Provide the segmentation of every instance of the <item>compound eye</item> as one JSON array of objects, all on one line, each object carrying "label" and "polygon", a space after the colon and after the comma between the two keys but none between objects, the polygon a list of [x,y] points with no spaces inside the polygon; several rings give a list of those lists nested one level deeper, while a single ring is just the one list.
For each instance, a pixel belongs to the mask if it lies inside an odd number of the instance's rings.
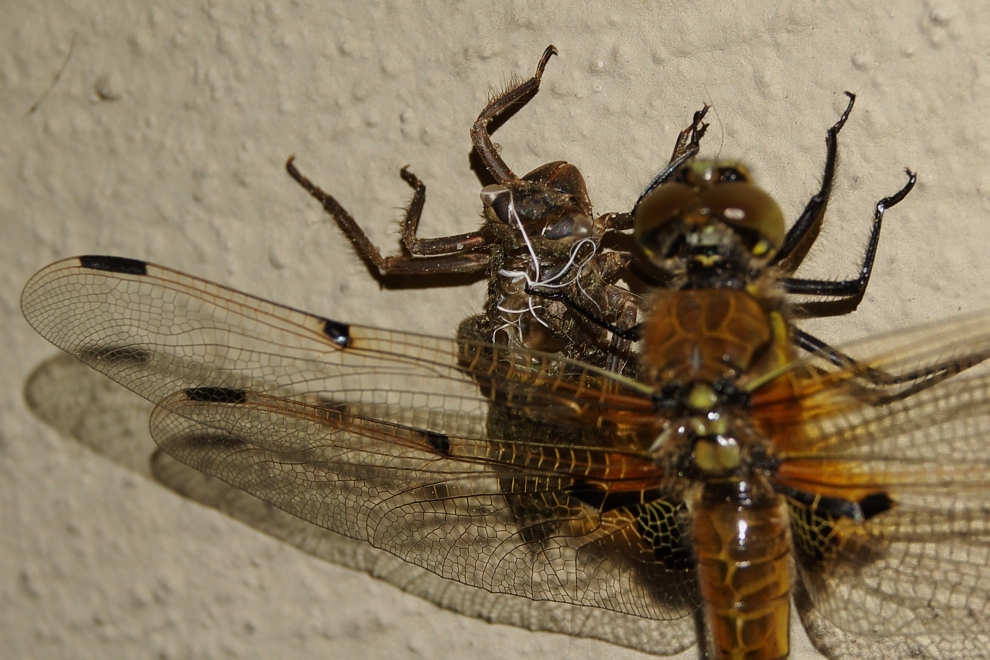
[{"label": "compound eye", "polygon": [[480,193],[481,200],[485,206],[492,208],[497,218],[504,224],[513,224],[513,219],[509,217],[511,213],[516,213],[513,207],[512,193],[510,189],[505,186],[497,184],[491,184],[483,188]]},{"label": "compound eye", "polygon": [[588,216],[578,213],[567,213],[552,224],[548,224],[542,234],[544,238],[552,240],[558,240],[568,238],[574,238],[581,239],[592,235],[594,227],[593,221]]},{"label": "compound eye", "polygon": [[730,182],[717,185],[701,191],[704,206],[708,207],[712,216],[719,218],[727,225],[736,230],[756,257],[768,257],[778,250],[784,238],[784,220],[780,208],[770,195],[753,184],[740,182]]},{"label": "compound eye", "polygon": [[680,223],[676,221],[686,212],[696,205],[698,193],[697,188],[681,183],[669,182],[660,186],[641,201],[636,210],[634,218],[634,236],[641,249],[651,258],[666,258],[671,242],[675,240],[680,232]]},{"label": "compound eye", "polygon": [[723,166],[718,168],[718,173],[717,180],[721,183],[740,182],[747,183],[751,183],[751,178],[746,168],[739,166]]}]

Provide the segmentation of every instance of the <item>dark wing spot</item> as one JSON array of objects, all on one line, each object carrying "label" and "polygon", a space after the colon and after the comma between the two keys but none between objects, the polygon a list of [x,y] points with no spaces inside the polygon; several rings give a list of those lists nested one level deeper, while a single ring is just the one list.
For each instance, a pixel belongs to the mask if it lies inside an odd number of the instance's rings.
[{"label": "dark wing spot", "polygon": [[324,323],[323,331],[336,345],[347,348],[351,342],[349,325],[328,319],[323,319]]},{"label": "dark wing spot", "polygon": [[440,433],[426,431],[425,434],[425,438],[428,444],[435,450],[444,456],[449,456],[451,447],[448,436]]},{"label": "dark wing spot", "polygon": [[888,494],[883,492],[879,492],[868,495],[859,501],[858,505],[862,513],[862,519],[867,520],[879,514],[891,509],[896,504]]},{"label": "dark wing spot", "polygon": [[243,389],[215,387],[200,387],[196,388],[189,388],[185,390],[186,395],[189,400],[198,402],[211,403],[243,404],[247,402],[246,392]]},{"label": "dark wing spot", "polygon": [[662,497],[660,489],[614,491],[608,491],[602,486],[586,482],[579,482],[565,489],[569,496],[603,513],[621,508],[631,509],[651,502]]},{"label": "dark wing spot", "polygon": [[120,257],[108,256],[83,256],[79,258],[80,267],[96,270],[136,275],[147,275],[147,263],[140,260]]},{"label": "dark wing spot", "polygon": [[896,504],[886,492],[877,492],[866,496],[858,502],[854,502],[838,498],[818,497],[813,494],[785,487],[777,487],[778,492],[790,498],[807,507],[813,507],[817,515],[838,518],[846,518],[859,522],[867,520],[892,508]]},{"label": "dark wing spot", "polygon": [[576,483],[565,491],[572,497],[582,503],[596,510],[603,511],[603,507],[607,496],[607,491],[602,487],[587,483]]}]

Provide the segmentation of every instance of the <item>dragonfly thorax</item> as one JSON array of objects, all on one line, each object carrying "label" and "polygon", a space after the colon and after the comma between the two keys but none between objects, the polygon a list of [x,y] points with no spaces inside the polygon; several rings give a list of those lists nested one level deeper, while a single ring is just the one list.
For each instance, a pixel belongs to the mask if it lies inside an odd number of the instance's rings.
[{"label": "dragonfly thorax", "polygon": [[730,478],[745,478],[754,471],[761,472],[774,462],[770,459],[775,452],[773,445],[747,423],[748,398],[729,381],[713,384],[698,382],[683,390],[677,400],[669,400],[667,410],[676,411],[673,418],[667,421],[648,451],[657,460],[676,467],[680,476],[701,480]]}]

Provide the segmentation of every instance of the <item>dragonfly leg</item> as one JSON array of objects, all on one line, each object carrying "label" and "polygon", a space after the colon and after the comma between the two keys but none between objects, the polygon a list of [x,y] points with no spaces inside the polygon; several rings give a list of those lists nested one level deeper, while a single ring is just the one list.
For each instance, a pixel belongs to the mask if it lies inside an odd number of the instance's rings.
[{"label": "dragonfly leg", "polygon": [[878,394],[871,403],[880,405],[898,401],[937,384],[990,358],[990,351],[976,353],[966,356],[965,360],[951,359],[900,374],[892,374],[884,370],[861,364],[854,358],[830,346],[820,339],[804,331],[791,327],[791,338],[794,344],[812,353],[819,353],[831,363],[848,370],[864,381],[879,387],[893,387],[906,384],[911,385],[890,394]]},{"label": "dragonfly leg", "polygon": [[916,174],[907,169],[908,181],[898,192],[879,201],[875,207],[874,220],[859,276],[853,279],[837,281],[810,279],[786,278],[782,280],[786,293],[813,295],[841,298],[851,298],[858,302],[864,294],[871,275],[879,239],[884,212],[898,203],[908,194],[915,184]]},{"label": "dragonfly leg", "polygon": [[[827,152],[821,188],[809,201],[799,218],[786,234],[783,244],[779,250],[770,261],[771,266],[787,261],[795,251],[811,234],[813,229],[819,227],[832,188],[837,154],[837,136],[848,118],[855,101],[855,95],[849,92],[845,92],[850,101],[837,122],[827,131],[826,140],[826,146]],[[798,264],[792,264],[791,272]]]},{"label": "dragonfly leg", "polygon": [[710,124],[702,122],[711,106],[705,104],[702,109],[694,113],[692,123],[679,133],[675,146],[668,164],[662,171],[658,173],[638,198],[632,212],[626,214],[630,220],[628,229],[632,227],[632,219],[636,209],[643,199],[661,185],[666,182],[687,162],[695,157],[700,150],[700,143]]}]

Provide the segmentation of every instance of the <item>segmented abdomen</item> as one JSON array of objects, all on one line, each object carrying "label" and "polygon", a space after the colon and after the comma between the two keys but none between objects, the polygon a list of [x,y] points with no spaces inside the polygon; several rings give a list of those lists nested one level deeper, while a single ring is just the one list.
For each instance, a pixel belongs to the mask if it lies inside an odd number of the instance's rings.
[{"label": "segmented abdomen", "polygon": [[[706,608],[706,619],[715,648],[713,657],[737,660],[773,660],[786,657],[789,651],[789,605],[790,579],[788,561],[790,549],[790,527],[786,505],[780,497],[771,493],[754,499],[727,498],[724,484],[706,486],[690,507],[694,526],[693,530],[700,584]],[[730,489],[746,497],[748,484],[737,483]]]}]

